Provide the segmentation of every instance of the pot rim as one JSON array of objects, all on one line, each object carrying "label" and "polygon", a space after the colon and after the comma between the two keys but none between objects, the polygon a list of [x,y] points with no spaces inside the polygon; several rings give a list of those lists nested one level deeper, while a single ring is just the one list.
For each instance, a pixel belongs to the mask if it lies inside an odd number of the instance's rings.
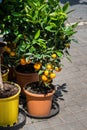
[{"label": "pot rim", "polygon": [[17,71],[17,67],[21,65],[20,64],[18,65],[14,68],[15,73],[17,74],[26,76],[34,74],[39,74],[37,72],[27,73],[25,73]]},{"label": "pot rim", "polygon": [[23,88],[24,93],[31,96],[36,97],[47,97],[53,95],[55,93],[55,89],[51,92],[44,94],[38,94],[30,92],[27,90],[25,88],[26,85],[30,83],[27,83]]},{"label": "pot rim", "polygon": [[5,67],[7,71],[5,72],[7,73],[2,74],[2,78],[3,77],[9,73],[9,68],[6,66],[2,64],[0,65],[4,67]]},{"label": "pot rim", "polygon": [[16,83],[8,81],[4,81],[3,83],[9,83],[15,85],[17,87],[18,87],[19,90],[18,91],[15,95],[8,97],[4,98],[0,98],[0,101],[11,100],[11,99],[16,97],[20,94],[21,90],[20,86]]}]

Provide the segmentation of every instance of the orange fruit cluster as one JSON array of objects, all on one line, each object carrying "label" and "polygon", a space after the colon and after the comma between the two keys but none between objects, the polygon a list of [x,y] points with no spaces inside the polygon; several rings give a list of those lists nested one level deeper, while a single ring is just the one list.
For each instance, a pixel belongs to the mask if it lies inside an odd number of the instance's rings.
[{"label": "orange fruit cluster", "polygon": [[30,64],[31,62],[31,60],[26,61],[26,59],[25,58],[21,58],[20,60],[20,64],[23,65]]},{"label": "orange fruit cluster", "polygon": [[51,63],[50,63],[46,65],[46,70],[44,70],[42,77],[41,77],[43,82],[49,83],[53,80],[52,79],[56,77],[56,75],[57,74],[53,73],[53,68]]},{"label": "orange fruit cluster", "polygon": [[40,69],[42,65],[40,62],[36,62],[34,65],[34,69],[37,71],[40,70]]},{"label": "orange fruit cluster", "polygon": [[13,51],[12,51],[10,47],[6,46],[5,45],[4,50],[8,53],[10,53],[8,54],[12,57],[16,56],[16,53]]}]

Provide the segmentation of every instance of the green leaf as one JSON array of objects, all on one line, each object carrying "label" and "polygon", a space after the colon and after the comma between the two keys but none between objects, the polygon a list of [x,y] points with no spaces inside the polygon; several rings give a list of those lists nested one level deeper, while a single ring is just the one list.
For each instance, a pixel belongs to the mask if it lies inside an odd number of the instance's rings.
[{"label": "green leaf", "polygon": [[38,40],[39,43],[43,43],[44,45],[45,41],[45,40],[40,38]]},{"label": "green leaf", "polygon": [[44,4],[38,9],[40,11],[41,10],[48,5]]},{"label": "green leaf", "polygon": [[54,17],[58,16],[57,15],[57,12],[52,12],[54,13],[50,13],[49,16]]},{"label": "green leaf", "polygon": [[40,75],[45,71],[41,70],[39,71],[39,75]]},{"label": "green leaf", "polygon": [[30,49],[30,53],[32,53],[36,51],[35,47],[32,46]]},{"label": "green leaf", "polygon": [[51,23],[50,21],[50,25],[55,28],[58,26],[54,23]]},{"label": "green leaf", "polygon": [[46,26],[45,29],[50,32],[55,32],[55,30],[51,29],[54,27],[52,26]]},{"label": "green leaf", "polygon": [[64,54],[60,51],[58,51],[56,52],[59,57],[61,58],[63,55]]},{"label": "green leaf", "polygon": [[16,17],[20,16],[20,13],[14,12],[11,14]]},{"label": "green leaf", "polygon": [[79,22],[74,23],[76,24],[72,24],[72,28],[76,28],[77,27]]},{"label": "green leaf", "polygon": [[63,12],[66,12],[69,6],[69,2],[66,2],[63,7]]},{"label": "green leaf", "polygon": [[70,26],[66,26],[64,30],[65,35],[71,36],[72,35],[77,32],[73,30],[72,25]]},{"label": "green leaf", "polygon": [[22,39],[22,34],[19,34],[14,41],[14,42],[18,42],[21,37]]},{"label": "green leaf", "polygon": [[40,34],[40,28],[36,33],[34,38],[35,40],[39,38]]}]

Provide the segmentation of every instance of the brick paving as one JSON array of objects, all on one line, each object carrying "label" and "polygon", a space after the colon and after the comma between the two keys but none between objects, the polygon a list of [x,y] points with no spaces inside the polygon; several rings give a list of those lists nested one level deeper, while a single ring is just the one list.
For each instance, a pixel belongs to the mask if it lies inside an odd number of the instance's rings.
[{"label": "brick paving", "polygon": [[64,93],[62,90],[62,95],[58,101],[57,101],[60,106],[60,112],[55,116],[49,119],[35,119],[27,117],[26,122],[26,124],[19,130],[87,130],[87,25],[83,25],[85,26],[78,27],[78,31],[76,35],[74,36],[78,41],[80,43],[72,43],[70,51],[72,62],[72,63],[65,59],[63,61],[64,66],[62,71],[59,73],[57,73],[57,77],[54,80],[54,84],[61,86],[61,87],[66,84],[66,90]]}]

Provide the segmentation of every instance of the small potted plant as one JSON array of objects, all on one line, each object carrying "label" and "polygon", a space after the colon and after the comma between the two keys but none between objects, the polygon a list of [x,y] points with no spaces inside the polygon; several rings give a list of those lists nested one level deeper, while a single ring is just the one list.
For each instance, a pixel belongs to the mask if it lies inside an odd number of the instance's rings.
[{"label": "small potted plant", "polygon": [[27,107],[29,114],[33,115],[34,116],[45,116],[49,115],[51,108],[52,102],[52,98],[55,91],[55,88],[53,84],[52,85],[53,80],[56,76],[56,72],[60,72],[62,68],[62,65],[61,60],[64,56],[67,57],[69,56],[69,51],[67,50],[71,47],[70,46],[72,40],[71,37],[76,31],[74,30],[77,25],[77,23],[72,25],[66,26],[65,22],[67,21],[68,15],[67,17],[68,12],[67,11],[69,4],[70,3],[66,3],[62,8],[58,2],[53,0],[54,1],[47,0],[49,1],[41,1],[35,2],[35,1],[28,3],[30,8],[28,8],[29,19],[31,30],[29,36],[31,37],[26,36],[26,38],[30,44],[28,45],[29,49],[29,52],[25,53],[24,56],[29,59],[34,63],[34,67],[36,71],[37,72],[38,72],[40,79],[38,82],[28,83],[25,85],[24,90],[27,100]]},{"label": "small potted plant", "polygon": [[18,110],[19,98],[20,90],[21,90],[19,86],[19,85],[16,84],[12,82],[8,82],[8,81],[3,82],[2,78],[1,67],[1,55],[2,51],[1,50],[2,50],[2,46],[0,45],[0,126],[6,127],[9,126],[13,126],[15,122],[16,124],[18,120]]},{"label": "small potted plant", "polygon": [[[69,59],[69,50],[72,39],[72,34],[76,33],[75,28],[77,25],[77,23],[70,25],[66,26],[66,24],[68,17],[68,11],[69,3],[67,3],[63,6],[61,6],[58,0],[57,1],[51,0],[46,1],[46,0],[28,0],[24,1],[11,1],[8,7],[12,10],[8,10],[7,15],[4,19],[2,26],[2,32],[4,32],[4,38],[8,43],[7,45],[12,47],[15,52],[15,61],[16,65],[21,63],[22,67],[21,66],[18,68],[22,69],[31,64],[33,65],[34,72],[38,73],[39,77],[39,79],[37,82],[27,83],[24,89],[25,94],[27,94],[29,90],[29,98],[26,96],[28,100],[27,105],[29,104],[28,111],[31,115],[42,116],[48,115],[50,111],[52,103],[52,98],[55,91],[55,88],[53,84],[52,85],[53,80],[56,76],[56,72],[60,72],[62,68],[62,65],[61,60],[64,56],[68,58]],[[39,107],[41,102],[49,102],[48,106],[44,104],[42,107]],[[49,110],[45,113],[44,114],[43,109],[40,113],[41,108],[49,108]],[[34,105],[30,104],[34,101],[33,94],[36,100],[40,99],[38,100],[40,101],[36,101]],[[12,40],[10,43],[9,41],[11,35],[12,36]],[[42,100],[45,96],[47,100],[42,101]],[[36,102],[39,102],[39,105],[36,105]],[[9,26],[6,28],[6,27],[7,22]],[[51,100],[49,101],[48,94]],[[32,113],[34,107],[35,111],[33,112]],[[37,114],[34,112],[38,111],[38,113]],[[7,30],[5,32],[4,29],[6,29]],[[30,96],[30,93],[34,93],[32,94]],[[38,97],[41,96],[40,98]]]}]

